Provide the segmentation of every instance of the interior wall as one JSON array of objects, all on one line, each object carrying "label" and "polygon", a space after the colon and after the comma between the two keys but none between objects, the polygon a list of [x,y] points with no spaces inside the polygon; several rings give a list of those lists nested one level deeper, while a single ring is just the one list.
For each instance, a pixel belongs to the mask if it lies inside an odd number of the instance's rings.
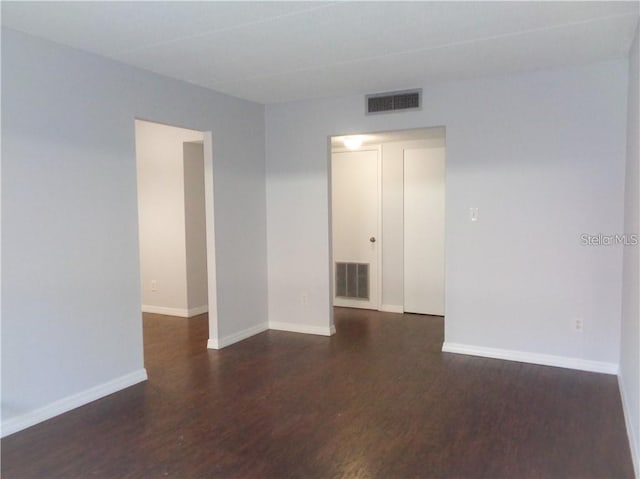
[{"label": "interior wall", "polygon": [[630,241],[624,248],[622,294],[622,315],[620,365],[620,384],[635,468],[637,477],[640,477],[640,312],[640,246],[632,241],[634,234],[637,241],[640,231],[640,134],[639,108],[640,102],[639,90],[640,78],[639,44],[640,26],[629,54],[627,114],[627,131],[626,174],[624,205],[624,230]]},{"label": "interior wall", "polygon": [[[620,327],[621,248],[581,246],[581,234],[622,230],[627,61],[616,60],[586,66],[425,86],[422,111],[364,116],[362,95],[266,106],[267,215],[269,298],[269,319],[306,328],[330,328],[331,322],[328,193],[328,136],[445,125],[447,138],[446,246],[446,342],[502,351],[519,351],[545,358],[570,358],[573,366],[615,371],[619,357]],[[479,221],[471,223],[467,215],[469,207],[479,207]],[[309,292],[307,304],[295,301],[303,289]],[[584,319],[584,332],[574,330],[575,318]]]},{"label": "interior wall", "polygon": [[208,304],[207,251],[206,246],[206,218],[204,173],[204,150],[203,143],[196,143],[186,142],[183,146],[184,186],[183,184],[184,196],[185,237],[187,298],[187,305],[189,316],[206,312]]},{"label": "interior wall", "polygon": [[265,218],[264,107],[16,32],[2,29],[2,431],[3,435],[144,378],[138,239],[134,118],[143,118],[202,131],[213,131],[213,177],[215,204],[217,310],[210,314],[210,336],[224,337],[266,324],[265,312],[267,308]]},{"label": "interior wall", "polygon": [[[193,182],[198,180],[187,175],[188,165],[195,164],[197,158],[186,158],[183,143],[204,140],[201,132],[145,121],[135,120],[135,126],[140,254],[140,263],[143,311],[182,316],[189,316],[188,284],[187,279],[189,268],[198,258],[187,263],[187,195],[195,192],[188,188],[187,181]],[[198,259],[206,265],[206,255]],[[203,227],[201,231],[205,242],[206,233]],[[204,200],[204,186],[200,192]],[[206,292],[206,275],[203,286]],[[197,306],[206,305],[206,300]],[[203,166],[200,171],[204,174]]]}]

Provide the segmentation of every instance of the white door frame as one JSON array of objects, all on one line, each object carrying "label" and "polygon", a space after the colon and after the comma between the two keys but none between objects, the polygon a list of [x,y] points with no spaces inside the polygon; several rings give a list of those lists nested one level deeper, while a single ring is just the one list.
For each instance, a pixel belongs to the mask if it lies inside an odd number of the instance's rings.
[{"label": "white door frame", "polygon": [[218,306],[217,297],[216,266],[215,241],[214,186],[213,155],[213,136],[211,131],[203,131],[203,138],[205,194],[205,217],[207,256],[208,298],[208,308],[209,338],[207,344],[207,348],[212,349],[220,349],[219,338]]},{"label": "white door frame", "polygon": [[[333,252],[333,233],[332,229],[333,221],[332,188],[332,171],[333,153],[341,153],[355,151],[377,151],[377,220],[376,241],[377,245],[376,254],[377,270],[376,285],[377,290],[376,297],[372,301],[377,310],[381,310],[382,300],[382,249],[383,245],[382,228],[382,144],[366,145],[354,150],[350,150],[346,148],[331,148],[331,137],[329,137],[329,167],[328,171],[329,221],[330,280],[330,292],[331,308],[333,308],[335,299],[334,283],[335,279],[335,264]],[[331,315],[331,325],[333,328],[333,315]]]}]

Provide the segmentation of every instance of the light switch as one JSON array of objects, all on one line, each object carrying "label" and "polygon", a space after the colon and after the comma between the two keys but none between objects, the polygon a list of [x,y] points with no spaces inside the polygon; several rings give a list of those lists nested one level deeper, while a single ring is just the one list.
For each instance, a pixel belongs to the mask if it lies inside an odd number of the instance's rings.
[{"label": "light switch", "polygon": [[469,216],[470,220],[474,222],[478,221],[478,215],[479,213],[478,208],[469,208]]}]

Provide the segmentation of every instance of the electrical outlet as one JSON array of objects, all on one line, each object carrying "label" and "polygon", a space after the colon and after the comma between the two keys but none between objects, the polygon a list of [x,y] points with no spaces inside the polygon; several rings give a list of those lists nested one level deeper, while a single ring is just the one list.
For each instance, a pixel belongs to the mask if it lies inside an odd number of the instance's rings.
[{"label": "electrical outlet", "polygon": [[151,280],[150,284],[150,288],[152,292],[156,292],[158,289],[157,284],[157,280]]},{"label": "electrical outlet", "polygon": [[309,296],[307,291],[304,291],[301,296],[301,300],[304,305],[308,304],[309,300]]},{"label": "electrical outlet", "polygon": [[576,332],[582,333],[584,328],[583,321],[581,318],[578,318],[574,320],[574,327]]}]

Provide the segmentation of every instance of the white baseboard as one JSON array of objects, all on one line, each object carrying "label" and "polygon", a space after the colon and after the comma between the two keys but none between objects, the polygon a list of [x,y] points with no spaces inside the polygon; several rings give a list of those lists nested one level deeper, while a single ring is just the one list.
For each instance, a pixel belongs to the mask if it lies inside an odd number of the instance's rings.
[{"label": "white baseboard", "polygon": [[469,345],[457,343],[451,343],[445,342],[441,351],[446,352],[521,362],[594,372],[610,374],[618,374],[618,364],[614,363],[601,362],[568,357],[533,353],[518,351]]},{"label": "white baseboard", "polygon": [[265,331],[269,329],[268,323],[265,322],[230,335],[220,338],[210,338],[206,346],[210,349],[221,349],[228,346]]},{"label": "white baseboard", "polygon": [[191,317],[208,312],[208,305],[205,305],[189,309],[179,308],[174,308],[157,306],[149,305],[141,305],[142,312],[174,316],[183,317]]},{"label": "white baseboard", "polygon": [[187,312],[187,317],[189,317],[190,318],[201,314],[208,313],[208,304],[207,306],[206,304],[201,306],[188,309]]},{"label": "white baseboard", "polygon": [[275,330],[317,335],[330,336],[336,333],[335,324],[329,327],[302,325],[296,323],[276,322],[269,321],[269,329]]},{"label": "white baseboard", "polygon": [[632,424],[632,420],[629,413],[630,406],[629,403],[629,398],[624,385],[621,375],[618,375],[618,381],[626,426],[634,469],[636,478],[640,478],[640,453],[639,449],[640,445],[640,438],[635,437],[635,430]]},{"label": "white baseboard", "polygon": [[183,317],[188,317],[188,310],[181,308],[174,308],[157,306],[149,305],[141,305],[142,312],[147,313],[152,313],[157,314],[174,316]]},{"label": "white baseboard", "polygon": [[299,325],[294,323],[273,322],[262,323],[225,337],[217,339],[213,337],[209,339],[207,345],[208,349],[221,349],[235,343],[243,340],[260,333],[269,329],[276,330],[300,333],[328,336],[334,335],[336,331],[334,324],[329,328],[314,326]]},{"label": "white baseboard", "polygon": [[141,382],[147,380],[147,373],[145,369],[141,369],[115,379],[70,396],[63,398],[48,405],[2,422],[0,436],[4,437],[22,430],[96,400]]},{"label": "white baseboard", "polygon": [[381,305],[379,310],[384,312],[397,313],[404,313],[404,309],[403,305],[390,305],[384,304],[382,305]]}]

